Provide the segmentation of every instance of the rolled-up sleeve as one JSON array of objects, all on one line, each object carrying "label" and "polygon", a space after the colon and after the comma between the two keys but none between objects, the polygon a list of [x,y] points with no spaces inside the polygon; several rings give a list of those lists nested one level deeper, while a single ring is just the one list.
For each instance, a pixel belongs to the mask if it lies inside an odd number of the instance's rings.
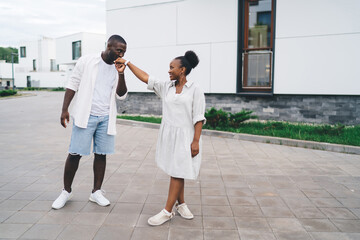
[{"label": "rolled-up sleeve", "polygon": [[193,125],[200,121],[203,121],[204,125],[206,123],[205,112],[205,106],[206,108],[205,100],[205,96],[202,90],[198,87],[197,86],[194,92],[193,105]]},{"label": "rolled-up sleeve", "polygon": [[163,97],[164,93],[163,94],[164,90],[165,82],[159,81],[156,77],[152,76],[149,76],[148,81],[147,89],[150,90],[154,91],[156,95],[157,95],[161,98]]},{"label": "rolled-up sleeve", "polygon": [[76,92],[78,89],[80,84],[84,69],[84,62],[83,58],[79,58],[79,59],[74,68],[70,78],[66,85],[66,88],[70,89]]}]

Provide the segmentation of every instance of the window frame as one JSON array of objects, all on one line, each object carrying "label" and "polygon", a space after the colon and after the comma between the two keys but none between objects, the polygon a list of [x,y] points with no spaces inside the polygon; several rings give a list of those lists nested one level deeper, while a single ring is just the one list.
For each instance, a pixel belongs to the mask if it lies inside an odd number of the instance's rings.
[{"label": "window frame", "polygon": [[20,46],[20,57],[22,58],[26,58],[26,46]]},{"label": "window frame", "polygon": [[[274,80],[274,75],[275,43],[275,38],[276,28],[275,30],[276,22],[276,0],[272,0],[271,21],[271,28],[270,47],[260,48],[248,48],[249,26],[249,18],[244,16],[249,16],[249,6],[250,2],[254,2],[258,0],[238,0],[238,47],[237,54],[238,52],[237,61],[237,83],[236,92],[240,94],[267,94],[273,94]],[[260,51],[263,50],[271,50],[270,73],[270,87],[244,87],[243,81],[246,63],[243,59],[243,53],[247,52],[256,51]]]},{"label": "window frame", "polygon": [[[72,42],[72,60],[78,60],[82,55],[82,42],[83,41],[80,40]],[[77,43],[80,43],[79,50],[79,54],[78,58],[76,55],[75,57],[75,47]]]}]

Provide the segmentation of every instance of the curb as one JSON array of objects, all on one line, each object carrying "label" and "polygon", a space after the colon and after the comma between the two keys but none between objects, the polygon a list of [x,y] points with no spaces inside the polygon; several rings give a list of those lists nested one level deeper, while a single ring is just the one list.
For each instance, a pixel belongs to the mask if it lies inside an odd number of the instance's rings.
[{"label": "curb", "polygon": [[[204,129],[202,131],[202,135],[220,137],[240,140],[256,142],[273,144],[289,146],[296,147],[300,147],[309,149],[329,151],[343,153],[352,154],[356,154],[360,155],[360,147],[346,145],[327,143],[299,140],[285,138],[266,136],[255,135],[220,131]],[[155,129],[159,129],[160,124],[149,123],[130,120],[121,119],[117,119],[117,124],[127,125],[134,126],[150,128]]]}]

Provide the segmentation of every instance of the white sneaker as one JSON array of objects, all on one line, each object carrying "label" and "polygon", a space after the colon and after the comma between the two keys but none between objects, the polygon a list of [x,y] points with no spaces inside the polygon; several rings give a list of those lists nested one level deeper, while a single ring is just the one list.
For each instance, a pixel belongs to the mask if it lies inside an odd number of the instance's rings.
[{"label": "white sneaker", "polygon": [[110,205],[110,201],[104,197],[105,193],[105,191],[103,190],[98,190],[96,191],[90,195],[89,200],[96,203],[101,206],[106,206]]},{"label": "white sneaker", "polygon": [[187,203],[181,203],[183,204],[176,203],[175,207],[177,211],[181,216],[182,217],[186,219],[193,219],[194,217],[194,216],[189,209],[186,204]]},{"label": "white sneaker", "polygon": [[166,222],[172,218],[175,214],[174,212],[169,213],[163,209],[162,211],[154,216],[149,218],[148,220],[148,224],[152,226],[157,226],[162,224]]},{"label": "white sneaker", "polygon": [[67,192],[64,188],[61,193],[57,199],[53,202],[52,207],[54,209],[59,209],[63,207],[64,207],[64,206],[68,200],[72,197],[72,192]]}]

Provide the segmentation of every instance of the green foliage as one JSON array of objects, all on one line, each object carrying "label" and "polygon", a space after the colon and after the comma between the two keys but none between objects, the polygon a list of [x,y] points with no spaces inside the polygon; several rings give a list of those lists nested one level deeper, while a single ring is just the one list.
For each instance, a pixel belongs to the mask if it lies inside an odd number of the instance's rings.
[{"label": "green foliage", "polygon": [[205,114],[205,118],[207,119],[207,123],[211,128],[215,129],[218,127],[224,127],[228,125],[229,121],[228,113],[220,109],[221,110],[218,110],[212,107],[213,108],[208,109]]},{"label": "green foliage", "polygon": [[64,91],[66,90],[62,87],[59,87],[52,89],[52,91]]},{"label": "green foliage", "polygon": [[334,126],[327,125],[323,125],[318,127],[314,129],[314,132],[318,134],[323,134],[333,136],[340,136],[344,131],[345,126],[341,124],[338,124]]},{"label": "green foliage", "polygon": [[44,88],[32,87],[26,87],[21,90],[32,91],[37,91],[44,90]]},{"label": "green foliage", "polygon": [[252,116],[253,111],[243,110],[242,111],[234,114],[230,113],[229,114],[229,126],[234,128],[238,128],[240,125],[242,123],[247,120],[252,119],[257,119],[258,117],[254,115]]},{"label": "green foliage", "polygon": [[[0,47],[0,60],[6,60],[6,62],[10,63],[12,62],[11,57],[11,53],[18,53],[18,49],[16,48],[8,47],[6,48]],[[18,63],[19,62],[18,59],[18,55],[14,55],[14,63]]]},{"label": "green foliage", "polygon": [[149,117],[142,116],[138,116],[122,115],[118,115],[117,118],[122,119],[132,120],[136,121],[147,122],[160,124],[161,123],[161,119],[163,118],[159,117],[153,117],[149,116]]},{"label": "green foliage", "polygon": [[12,95],[14,95],[18,92],[15,90],[16,91],[12,90],[1,90],[0,93],[0,97],[11,96]]},{"label": "green foliage", "polygon": [[213,107],[209,109],[208,109],[205,114],[205,118],[207,119],[207,124],[213,129],[230,127],[233,128],[238,128],[240,124],[247,120],[257,118],[257,116],[252,116],[250,115],[254,112],[253,111],[243,110],[240,112],[236,113],[232,113],[226,112],[221,109],[217,110],[217,109]]}]

